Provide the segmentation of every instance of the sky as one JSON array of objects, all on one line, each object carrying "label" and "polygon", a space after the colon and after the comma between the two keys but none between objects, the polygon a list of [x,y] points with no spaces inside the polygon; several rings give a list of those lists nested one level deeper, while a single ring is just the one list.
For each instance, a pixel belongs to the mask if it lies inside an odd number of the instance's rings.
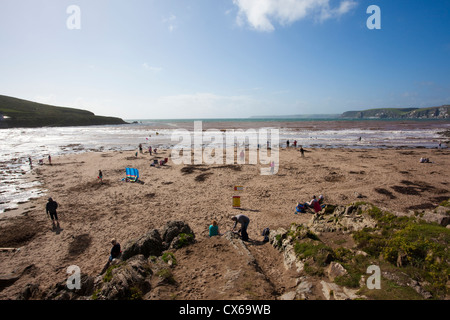
[{"label": "sky", "polygon": [[[450,103],[450,0],[135,0],[0,0],[0,94],[43,103],[89,110],[98,115],[118,116],[124,119],[243,118],[254,116],[309,114],[339,114],[346,111],[376,108],[432,107]],[[377,11],[368,10],[375,4]]]}]

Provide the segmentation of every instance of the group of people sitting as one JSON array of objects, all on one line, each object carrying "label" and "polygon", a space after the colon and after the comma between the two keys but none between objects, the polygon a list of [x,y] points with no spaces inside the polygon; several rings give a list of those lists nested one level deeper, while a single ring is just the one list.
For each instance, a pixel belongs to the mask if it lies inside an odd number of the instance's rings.
[{"label": "group of people sitting", "polygon": [[308,209],[313,209],[315,214],[321,211],[325,206],[323,203],[324,199],[323,195],[320,195],[317,199],[315,195],[314,195],[311,201],[303,203],[297,203],[296,210],[295,214],[300,213],[306,213]]}]

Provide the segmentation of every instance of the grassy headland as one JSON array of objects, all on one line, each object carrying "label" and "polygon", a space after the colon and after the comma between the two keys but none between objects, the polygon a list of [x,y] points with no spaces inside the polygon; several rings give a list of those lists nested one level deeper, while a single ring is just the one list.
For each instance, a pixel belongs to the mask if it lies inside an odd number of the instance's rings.
[{"label": "grassy headland", "polygon": [[104,125],[125,124],[126,122],[120,118],[112,117],[98,116],[89,111],[72,108],[48,105],[6,96],[0,94],[0,128],[33,127],[42,127],[49,126],[53,127],[74,126]]}]

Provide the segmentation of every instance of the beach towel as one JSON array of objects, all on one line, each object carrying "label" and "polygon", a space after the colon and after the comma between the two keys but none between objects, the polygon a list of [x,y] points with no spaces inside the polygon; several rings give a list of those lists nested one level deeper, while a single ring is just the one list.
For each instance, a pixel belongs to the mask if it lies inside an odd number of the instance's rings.
[{"label": "beach towel", "polygon": [[296,208],[296,210],[295,214],[300,213],[306,213],[305,206],[302,204],[298,204]]},{"label": "beach towel", "polygon": [[126,175],[127,179],[133,182],[136,182],[139,178],[139,173],[138,169],[132,168],[126,168]]}]

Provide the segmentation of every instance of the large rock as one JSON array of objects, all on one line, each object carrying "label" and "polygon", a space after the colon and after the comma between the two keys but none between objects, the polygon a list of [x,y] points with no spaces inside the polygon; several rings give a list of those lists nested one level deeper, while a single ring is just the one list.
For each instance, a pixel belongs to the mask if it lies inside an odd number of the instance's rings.
[{"label": "large rock", "polygon": [[86,274],[80,273],[80,289],[69,289],[67,286],[67,280],[63,280],[62,282],[58,283],[52,288],[43,294],[43,300],[76,300],[89,297],[93,294],[94,288],[94,278]]},{"label": "large rock", "polygon": [[430,211],[425,211],[422,217],[423,220],[430,223],[436,223],[444,227],[445,227],[450,224],[450,212],[449,208],[440,206],[435,209],[436,210]]},{"label": "large rock", "polygon": [[140,238],[138,240],[129,242],[125,247],[122,253],[122,259],[126,260],[134,256],[141,254],[146,257],[153,256],[160,256],[164,249],[163,242],[159,233],[158,229],[153,229],[148,232]]},{"label": "large rock", "polygon": [[319,234],[329,232],[335,232],[340,231],[344,233],[348,233],[361,230],[365,228],[372,228],[376,226],[376,221],[366,213],[367,209],[364,205],[357,206],[351,205],[349,206],[336,206],[331,214],[315,214],[311,219],[308,226],[312,232]]},{"label": "large rock", "polygon": [[326,300],[353,300],[361,298],[367,298],[364,296],[357,295],[358,289],[351,289],[344,287],[338,285],[334,283],[329,283],[322,280],[320,283],[322,286],[322,292]]},{"label": "large rock", "polygon": [[331,262],[327,269],[327,273],[330,280],[333,281],[334,281],[336,277],[343,276],[347,274],[348,273],[346,269],[340,264],[336,262],[332,261],[334,262]]},{"label": "large rock", "polygon": [[151,287],[149,278],[152,274],[152,270],[151,270],[147,260],[142,254],[140,254],[130,258],[128,260],[110,268],[105,275],[96,279],[94,299],[101,300],[136,300],[141,299],[143,295],[150,291]]},{"label": "large rock", "polygon": [[171,221],[166,224],[162,231],[162,241],[163,241],[166,248],[169,248],[174,238],[181,234],[190,234],[195,238],[194,232],[192,230],[189,225],[182,221]]},{"label": "large rock", "polygon": [[[271,231],[269,235],[269,242],[283,254],[283,260],[285,268],[288,269],[295,268],[297,272],[301,272],[304,267],[304,263],[298,259],[296,254],[294,250],[294,247],[292,243],[292,239],[289,235],[289,231],[283,228],[278,228],[278,229]],[[295,229],[295,226],[291,227]]]}]

